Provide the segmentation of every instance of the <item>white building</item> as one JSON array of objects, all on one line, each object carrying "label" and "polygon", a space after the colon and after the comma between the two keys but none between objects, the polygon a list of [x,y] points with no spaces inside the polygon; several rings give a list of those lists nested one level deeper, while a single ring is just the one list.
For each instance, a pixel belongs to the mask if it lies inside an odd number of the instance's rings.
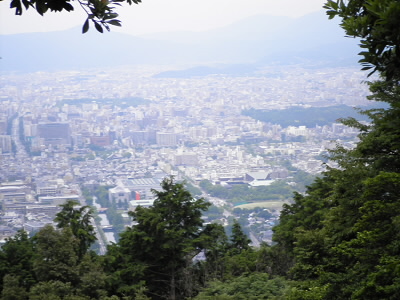
[{"label": "white building", "polygon": [[157,132],[156,135],[156,141],[157,145],[162,146],[176,146],[177,144],[177,137],[175,133]]}]

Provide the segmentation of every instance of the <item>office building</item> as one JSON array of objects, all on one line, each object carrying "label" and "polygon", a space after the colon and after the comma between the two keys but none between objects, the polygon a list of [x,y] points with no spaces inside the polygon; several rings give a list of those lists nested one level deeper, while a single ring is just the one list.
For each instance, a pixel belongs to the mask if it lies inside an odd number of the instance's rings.
[{"label": "office building", "polygon": [[37,133],[39,138],[43,139],[43,143],[46,145],[71,145],[71,135],[70,128],[68,123],[41,123],[43,124],[38,124],[37,129]]}]

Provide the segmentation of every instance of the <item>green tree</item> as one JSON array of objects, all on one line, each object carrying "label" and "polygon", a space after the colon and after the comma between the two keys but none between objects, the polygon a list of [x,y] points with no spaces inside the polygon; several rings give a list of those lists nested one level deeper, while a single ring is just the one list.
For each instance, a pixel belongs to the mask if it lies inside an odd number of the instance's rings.
[{"label": "green tree", "polygon": [[[25,231],[19,231],[15,236],[7,239],[5,244],[0,248],[0,278],[3,279],[6,275],[13,276],[8,278],[13,282],[17,278],[20,284],[24,289],[29,290],[30,287],[37,282],[33,267],[33,263],[35,255],[35,247],[32,240]],[[0,289],[4,289],[2,285]]]},{"label": "green tree", "polygon": [[326,2],[325,7],[330,18],[341,17],[341,26],[345,31],[348,36],[357,37],[361,39],[361,48],[364,50],[359,54],[363,57],[360,61],[365,70],[372,69],[372,73],[377,72],[387,80],[399,80],[400,76],[400,54],[398,50],[400,43],[400,3],[396,0],[351,0],[347,1],[341,0],[330,0]]},{"label": "green tree", "polygon": [[75,250],[79,242],[78,241],[73,234],[70,228],[64,228],[60,230],[56,230],[50,225],[46,225],[36,234],[35,238],[36,252],[37,252],[34,263],[34,267],[35,273],[39,281],[60,281],[66,283],[71,282],[74,286],[79,282],[79,276],[77,267],[78,263],[78,256]]},{"label": "green tree", "polygon": [[322,178],[308,188],[305,195],[296,195],[293,204],[284,207],[281,216],[281,222],[275,229],[276,249],[282,249],[291,256],[292,266],[287,274],[298,281],[298,285],[289,291],[286,299],[396,299],[400,297],[400,274],[398,270],[400,251],[399,242],[399,229],[400,199],[398,194],[400,163],[399,154],[400,142],[400,63],[398,49],[400,41],[398,33],[400,9],[398,1],[372,1],[352,0],[348,1],[328,1],[325,7],[331,17],[338,16],[342,18],[342,26],[348,35],[361,38],[362,56],[361,64],[379,74],[382,80],[369,83],[372,94],[369,99],[388,103],[390,108],[369,110],[364,112],[373,121],[368,125],[362,124],[353,119],[343,120],[345,124],[360,129],[359,142],[355,148],[349,150],[339,146],[331,154],[331,159],[337,162],[339,168],[329,168]]},{"label": "green tree", "polygon": [[3,281],[3,287],[1,291],[1,300],[24,300],[28,299],[28,294],[26,290],[20,283],[20,278],[14,275],[8,274],[4,276]]},{"label": "green tree", "polygon": [[[192,292],[193,286],[191,276],[187,276],[188,267],[192,265],[192,259],[200,251],[196,247],[196,241],[200,237],[203,224],[202,213],[210,206],[203,198],[196,199],[185,189],[184,184],[175,182],[173,177],[168,177],[161,182],[161,191],[153,190],[156,199],[153,206],[148,208],[138,207],[131,215],[137,224],[122,233],[118,245],[110,246],[110,268],[114,270],[113,274],[118,278],[120,285],[118,292],[122,295],[124,289],[140,284],[140,280],[145,280],[149,295],[154,299],[182,299]],[[129,292],[134,292],[134,288]]]},{"label": "green tree", "polygon": [[227,236],[224,227],[220,224],[212,223],[206,225],[200,236],[200,237],[197,241],[197,248],[202,250],[205,256],[206,260],[198,262],[197,266],[200,278],[200,282],[203,284],[214,279],[223,279],[225,275],[226,271],[226,257],[229,247],[228,237]]},{"label": "green tree", "polygon": [[232,254],[238,254],[245,250],[251,249],[250,248],[249,244],[252,242],[242,230],[241,226],[238,221],[235,218],[232,227],[232,231],[230,239],[229,247]]},{"label": "green tree", "polygon": [[59,281],[44,281],[46,282],[41,282],[35,285],[31,290],[29,294],[29,300],[60,300],[73,295],[73,288],[70,282],[66,283]]},{"label": "green tree", "polygon": [[280,298],[288,287],[287,281],[281,277],[272,278],[269,274],[255,272],[250,274],[237,277],[227,282],[215,281],[211,283],[209,287],[205,288],[199,295],[194,298],[194,300],[214,300],[218,299],[223,300],[233,299],[238,300],[279,299],[284,299]]},{"label": "green tree", "polygon": [[94,228],[92,224],[93,213],[92,209],[88,206],[83,206],[79,208],[74,207],[80,204],[76,201],[68,200],[67,202],[61,205],[62,209],[56,216],[54,220],[57,224],[57,228],[70,228],[73,234],[78,241],[78,245],[76,250],[79,258],[81,260],[89,248],[96,240],[95,232]]},{"label": "green tree", "polygon": [[79,282],[76,289],[78,295],[83,295],[91,299],[100,299],[107,295],[107,276],[104,270],[103,261],[103,257],[97,255],[93,252],[89,252],[91,253],[86,254],[78,266]]}]

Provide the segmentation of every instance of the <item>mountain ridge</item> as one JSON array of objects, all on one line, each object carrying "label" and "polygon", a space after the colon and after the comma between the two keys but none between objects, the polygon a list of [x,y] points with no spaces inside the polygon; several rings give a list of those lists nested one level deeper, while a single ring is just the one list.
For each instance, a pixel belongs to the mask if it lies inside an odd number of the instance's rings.
[{"label": "mountain ridge", "polygon": [[80,28],[73,28],[68,30],[42,33],[31,33],[0,36],[1,41],[0,48],[0,70],[5,71],[34,71],[75,69],[143,64],[176,64],[201,65],[213,63],[232,64],[254,64],[263,65],[277,62],[282,64],[309,61],[321,61],[333,63],[343,56],[352,57],[347,61],[354,61],[354,57],[358,51],[355,42],[345,38],[335,22],[329,21],[322,11],[294,19],[286,17],[275,17],[259,15],[246,18],[226,26],[202,32],[175,32],[149,35],[135,36],[124,33],[113,32],[100,34],[92,30],[82,36]]}]

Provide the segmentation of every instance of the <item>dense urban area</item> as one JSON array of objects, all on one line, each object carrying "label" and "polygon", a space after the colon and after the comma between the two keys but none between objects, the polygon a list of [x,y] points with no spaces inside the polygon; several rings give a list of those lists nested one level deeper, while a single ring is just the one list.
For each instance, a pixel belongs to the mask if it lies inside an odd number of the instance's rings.
[{"label": "dense urban area", "polygon": [[339,68],[307,69],[296,65],[268,67],[251,76],[229,76],[216,74],[183,78],[163,76],[173,66],[153,67],[148,66],[100,70],[1,74],[0,101],[0,159],[1,241],[11,236],[21,229],[33,234],[46,224],[51,224],[62,203],[69,199],[96,207],[97,251],[104,253],[106,244],[117,240],[119,232],[133,221],[127,214],[138,206],[151,206],[154,196],[150,189],[158,189],[163,178],[171,174],[179,180],[185,180],[188,188],[195,197],[203,197],[213,204],[204,217],[207,222],[217,222],[228,226],[234,217],[239,220],[255,245],[271,241],[272,227],[277,222],[282,204],[291,201],[294,191],[302,192],[323,169],[329,161],[327,150],[339,144],[352,148],[357,140],[357,130],[338,123],[321,119],[311,126],[289,116],[270,122],[250,117],[246,112],[250,110],[263,111],[333,107],[346,105],[359,107],[367,104],[368,87],[362,83],[366,75],[353,68]]},{"label": "dense urban area", "polygon": [[[106,60],[117,55],[125,67],[101,68],[100,60],[93,69],[77,68],[58,51],[43,42],[42,59],[34,55],[35,49],[13,38],[16,54],[22,52],[29,61],[48,62],[52,70],[62,70],[46,58],[56,57],[71,70],[28,73],[0,71],[0,300],[243,300],[400,299],[400,117],[400,58],[399,54],[400,2],[396,0],[329,0],[323,5],[328,18],[337,20],[347,36],[355,37],[360,48],[359,62],[365,74],[353,68],[341,51],[351,53],[320,23],[304,17],[272,35],[280,39],[263,39],[269,46],[282,45],[278,58],[271,52],[262,60],[245,60],[249,65],[225,65],[220,64],[170,66],[151,60],[155,66],[129,66],[122,53],[140,57],[140,49],[113,42],[112,49],[100,46],[91,47],[90,58]],[[78,2],[91,10],[83,26],[84,33],[92,22],[97,30],[120,24],[110,6],[123,0],[107,2],[99,1]],[[29,7],[41,14],[48,10],[73,10],[69,1],[46,2],[13,0],[11,6],[19,14]],[[228,50],[265,51],[247,38],[226,48],[221,54],[229,56]],[[305,29],[315,41],[327,36],[330,43],[313,47],[302,34]],[[168,44],[146,44],[146,52],[157,50],[168,53]],[[86,52],[76,42],[70,54]],[[242,21],[232,33],[242,33]],[[199,52],[208,52],[201,39]],[[222,35],[210,33],[213,40]],[[62,45],[72,44],[66,37]],[[329,55],[317,55],[325,49]],[[11,60],[23,64],[24,60]]]}]

